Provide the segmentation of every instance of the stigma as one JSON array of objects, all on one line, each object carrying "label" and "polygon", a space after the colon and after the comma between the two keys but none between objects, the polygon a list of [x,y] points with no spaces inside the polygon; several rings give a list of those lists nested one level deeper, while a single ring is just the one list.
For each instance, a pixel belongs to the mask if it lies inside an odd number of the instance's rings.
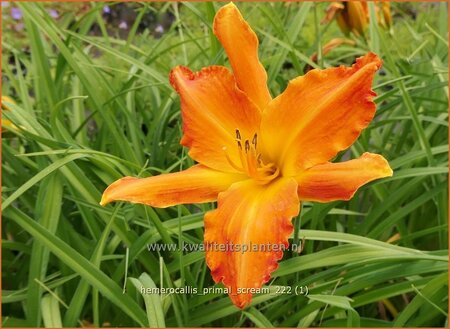
[{"label": "stigma", "polygon": [[250,139],[243,140],[239,129],[235,129],[235,138],[239,159],[238,164],[230,157],[226,147],[223,148],[227,160],[231,167],[240,172],[244,172],[258,183],[263,185],[268,183],[280,175],[280,170],[272,163],[265,164],[260,153],[258,153],[258,138],[257,133],[254,133],[253,137]]}]

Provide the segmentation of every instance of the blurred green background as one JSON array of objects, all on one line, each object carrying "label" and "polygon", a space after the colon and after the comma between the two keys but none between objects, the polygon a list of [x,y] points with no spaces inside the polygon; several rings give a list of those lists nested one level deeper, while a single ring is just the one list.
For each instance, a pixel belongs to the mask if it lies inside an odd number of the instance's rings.
[{"label": "blurred green background", "polygon": [[[350,64],[370,49],[385,61],[374,82],[378,107],[375,119],[351,148],[337,157],[336,161],[357,157],[365,151],[383,154],[394,170],[394,176],[362,187],[350,202],[304,203],[300,217],[295,219],[297,231],[291,242],[304,241],[302,254],[287,252],[269,284],[273,292],[279,286],[308,287],[309,295],[269,294],[255,296],[252,306],[241,312],[223,294],[140,295],[138,287],[212,287],[213,283],[202,252],[148,252],[147,243],[201,243],[203,239],[203,215],[215,204],[187,205],[164,209],[118,203],[103,208],[99,204],[101,194],[109,183],[126,175],[143,177],[186,168],[194,163],[179,144],[181,129],[179,99],[168,83],[168,73],[174,65],[186,65],[195,71],[212,64],[228,65],[227,59],[211,28],[215,11],[224,3],[100,3],[16,3],[2,2],[2,145],[2,327],[120,326],[167,327],[199,326],[232,327],[393,327],[448,326],[448,3],[391,3],[392,26],[382,28],[376,18],[378,4],[369,3],[369,23],[363,35],[344,35],[334,20],[321,25],[329,3],[236,3],[260,39],[260,59],[267,70],[272,96],[283,91],[289,80],[310,69]],[[348,41],[327,52],[324,46],[337,37]]]}]

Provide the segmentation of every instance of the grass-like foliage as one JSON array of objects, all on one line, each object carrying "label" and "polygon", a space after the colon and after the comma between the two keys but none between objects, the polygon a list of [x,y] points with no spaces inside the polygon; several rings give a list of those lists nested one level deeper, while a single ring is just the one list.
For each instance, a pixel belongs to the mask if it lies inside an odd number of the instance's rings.
[{"label": "grass-like foliage", "polygon": [[[369,50],[378,54],[385,62],[374,83],[377,116],[352,147],[338,156],[337,161],[358,157],[365,151],[384,155],[395,172],[393,176],[362,187],[350,202],[303,203],[300,217],[294,219],[296,230],[291,243],[304,243],[301,253],[287,252],[269,283],[271,293],[256,295],[250,308],[240,311],[224,293],[199,294],[206,288],[214,285],[202,251],[148,251],[147,244],[157,243],[196,244],[203,242],[203,216],[214,204],[189,205],[160,209],[126,203],[99,206],[100,196],[108,184],[126,175],[143,177],[184,169],[194,164],[180,144],[181,126],[179,98],[168,83],[168,72],[176,65],[186,65],[195,71],[212,64],[228,65],[227,59],[210,26],[221,3],[135,3],[137,14],[125,37],[107,27],[103,3],[85,3],[82,11],[70,10],[69,4],[56,20],[41,3],[15,3],[21,11],[23,27],[20,32],[4,19],[2,46],[2,94],[15,100],[4,104],[2,132],[2,326],[104,326],[181,327],[185,326],[382,327],[447,326],[448,299],[448,54],[447,3],[393,3],[394,24],[389,31],[381,27],[372,19],[365,37],[348,36],[356,45],[344,44],[323,56],[321,49],[330,39],[344,36],[335,23],[320,25],[327,3],[241,3],[237,4],[260,38],[260,56],[269,76],[269,86],[274,96],[282,92],[291,78],[304,74],[306,66],[321,68],[349,64]],[[173,21],[158,38],[141,27],[148,12],[157,17],[169,12]],[[200,293],[141,295],[140,287],[196,287]],[[308,288],[308,295],[284,293],[280,287],[291,287],[293,292]],[[309,57],[318,52],[316,63]]]}]

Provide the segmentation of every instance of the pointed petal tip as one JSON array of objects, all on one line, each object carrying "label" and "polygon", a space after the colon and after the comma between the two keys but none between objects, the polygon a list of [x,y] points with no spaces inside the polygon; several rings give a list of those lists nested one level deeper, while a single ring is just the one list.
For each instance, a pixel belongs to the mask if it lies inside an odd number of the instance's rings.
[{"label": "pointed petal tip", "polygon": [[120,185],[126,181],[136,180],[136,178],[127,176],[122,178],[115,181],[106,188],[103,193],[102,196],[101,200],[99,204],[102,206],[105,206],[110,203],[114,201],[119,200],[113,196],[115,194],[113,194]]},{"label": "pointed petal tip", "polygon": [[194,74],[188,67],[184,66],[178,65],[171,70],[169,74],[169,81],[173,88],[178,92],[179,88],[178,86],[180,79],[183,79],[190,80],[194,79]]},{"label": "pointed petal tip", "polygon": [[229,2],[221,8],[218,10],[222,10],[224,8],[237,8],[237,6],[233,3],[235,2],[231,1]]},{"label": "pointed petal tip", "polygon": [[373,65],[373,67],[375,71],[381,68],[383,62],[380,57],[376,54],[372,52],[368,52],[367,54],[356,59],[356,64],[354,64],[354,68],[358,69],[367,65]]},{"label": "pointed petal tip", "polygon": [[366,161],[370,162],[371,165],[377,165],[380,171],[379,172],[379,177],[377,178],[382,178],[389,177],[393,176],[393,171],[388,162],[382,155],[368,152],[366,152],[362,154],[361,159],[365,159]]},{"label": "pointed petal tip", "polygon": [[238,295],[230,296],[232,303],[240,309],[243,310],[249,306],[250,306],[252,299],[252,295],[250,294],[246,294],[244,295]]},{"label": "pointed petal tip", "polygon": [[213,26],[217,23],[218,19],[220,19],[222,15],[225,15],[227,11],[233,11],[238,10],[237,6],[231,1],[230,2],[226,4],[217,10],[216,15],[214,19]]},{"label": "pointed petal tip", "polygon": [[366,152],[358,158],[351,160],[338,163],[327,163],[315,166],[305,171],[302,175],[298,176],[298,181],[299,187],[298,191],[300,199],[305,201],[328,202],[339,200],[347,201],[353,198],[358,189],[368,183],[380,179],[393,176],[393,172],[387,160],[382,155]]},{"label": "pointed petal tip", "polygon": [[221,29],[219,25],[223,24],[227,25],[230,22],[236,20],[239,22],[245,22],[245,21],[237,6],[232,2],[230,2],[218,9],[215,15],[213,22],[213,33],[217,36],[220,41],[223,36]]},{"label": "pointed petal tip", "polygon": [[213,32],[221,43],[227,55],[239,88],[262,110],[266,107],[267,103],[272,99],[267,84],[267,74],[259,59],[258,53],[259,43],[258,37],[246,20],[244,18],[236,5],[232,1],[222,7],[216,12],[213,23]]},{"label": "pointed petal tip", "polygon": [[105,194],[103,194],[100,202],[99,203],[102,207],[106,206],[110,201],[111,200],[108,200]]}]

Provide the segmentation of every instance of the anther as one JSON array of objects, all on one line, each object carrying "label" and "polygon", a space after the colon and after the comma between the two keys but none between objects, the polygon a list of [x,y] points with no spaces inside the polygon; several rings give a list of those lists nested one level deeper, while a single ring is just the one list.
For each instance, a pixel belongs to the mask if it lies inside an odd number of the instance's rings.
[{"label": "anther", "polygon": [[247,154],[250,149],[250,144],[248,140],[246,140],[245,143],[245,151]]},{"label": "anther", "polygon": [[239,142],[241,139],[241,137],[239,129],[236,129],[235,134],[236,132],[236,138]]},{"label": "anther", "polygon": [[256,150],[257,142],[257,134],[255,133],[252,140],[252,143],[254,146]]},{"label": "anther", "polygon": [[242,146],[240,140],[238,140],[237,143],[239,149],[242,150]]}]

